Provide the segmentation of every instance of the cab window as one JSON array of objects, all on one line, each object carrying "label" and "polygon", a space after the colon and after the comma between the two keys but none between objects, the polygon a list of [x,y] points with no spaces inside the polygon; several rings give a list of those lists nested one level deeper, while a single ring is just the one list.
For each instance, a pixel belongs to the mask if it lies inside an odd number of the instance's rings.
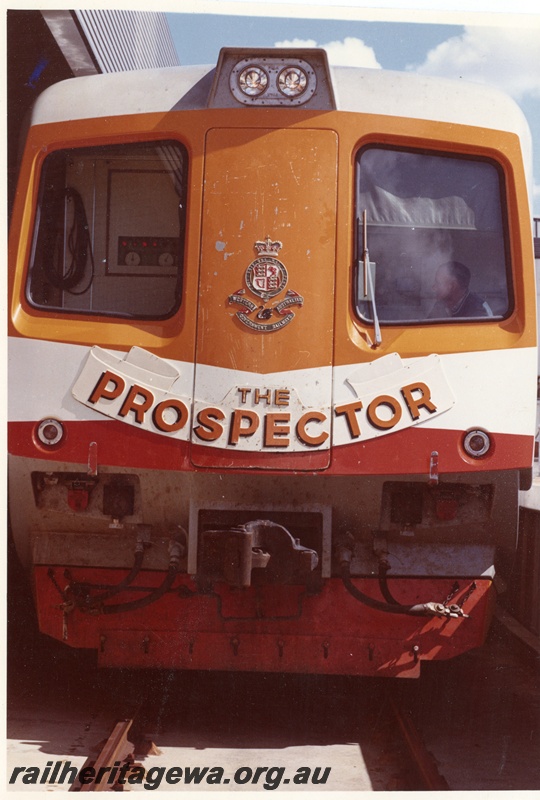
[{"label": "cab window", "polygon": [[55,151],[45,159],[41,175],[38,209],[26,296],[33,306],[57,312],[92,314],[134,318],[163,319],[173,314],[179,306],[182,276],[187,160],[184,148],[176,142],[160,141]]},{"label": "cab window", "polygon": [[359,152],[356,164],[357,255],[356,296],[357,313],[365,320],[383,323],[456,322],[471,320],[485,321],[504,318],[512,311],[502,194],[502,174],[492,161],[443,154],[370,146]]}]

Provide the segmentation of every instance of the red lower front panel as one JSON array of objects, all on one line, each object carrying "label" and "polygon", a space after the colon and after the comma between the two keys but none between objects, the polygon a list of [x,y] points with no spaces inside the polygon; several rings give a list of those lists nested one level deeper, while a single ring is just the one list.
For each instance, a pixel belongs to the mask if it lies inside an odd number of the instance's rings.
[{"label": "red lower front panel", "polygon": [[[482,644],[491,617],[492,583],[485,579],[460,579],[451,603],[462,603],[468,618],[413,617],[370,609],[348,594],[339,578],[327,580],[319,594],[308,594],[303,586],[266,586],[237,589],[224,585],[216,586],[211,594],[198,594],[192,578],[180,574],[167,594],[144,609],[91,614],[76,609],[63,613],[61,592],[67,583],[63,567],[38,566],[34,572],[40,630],[74,648],[96,648],[101,666],[248,671],[263,671],[403,677],[418,677],[421,661],[450,658]],[[452,578],[394,579],[389,586],[395,598],[403,604],[445,601],[457,581]],[[101,586],[118,584],[125,576],[125,571],[71,567],[69,580]],[[163,581],[163,572],[140,572],[134,590],[124,591],[105,603],[116,606],[140,598]],[[354,579],[359,589],[375,598],[382,600],[376,579]]]}]

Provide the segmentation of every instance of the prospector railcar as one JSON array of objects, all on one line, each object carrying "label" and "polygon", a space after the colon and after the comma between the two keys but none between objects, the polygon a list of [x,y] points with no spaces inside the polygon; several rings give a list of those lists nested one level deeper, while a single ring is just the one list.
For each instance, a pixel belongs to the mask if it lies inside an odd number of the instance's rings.
[{"label": "prospector railcar", "polygon": [[488,88],[377,70],[328,67],[324,51],[223,49],[216,68],[190,67],[78,78],[52,86],[38,99],[31,116],[10,229],[9,458],[11,528],[19,555],[31,576],[40,630],[74,648],[94,648],[101,665],[417,677],[422,661],[451,658],[483,642],[493,605],[496,578],[509,568],[516,545],[519,488],[530,484],[536,405],[536,335],[533,257],[527,179],[529,143],[525,122],[513,101]]}]

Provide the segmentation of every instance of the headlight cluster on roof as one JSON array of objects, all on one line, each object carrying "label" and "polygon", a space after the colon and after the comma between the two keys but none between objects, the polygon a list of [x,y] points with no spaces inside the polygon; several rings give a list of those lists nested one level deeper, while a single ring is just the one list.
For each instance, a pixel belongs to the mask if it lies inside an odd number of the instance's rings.
[{"label": "headlight cluster on roof", "polygon": [[233,48],[222,48],[207,105],[214,108],[255,107],[296,107],[307,105],[311,109],[329,110],[335,108],[330,72],[325,51],[321,49],[275,48],[264,50]]},{"label": "headlight cluster on roof", "polygon": [[312,97],[317,87],[317,81],[315,72],[308,62],[303,59],[289,59],[266,57],[256,60],[248,57],[240,60],[231,71],[229,85],[234,98],[245,104],[268,105],[299,105],[304,103]]}]

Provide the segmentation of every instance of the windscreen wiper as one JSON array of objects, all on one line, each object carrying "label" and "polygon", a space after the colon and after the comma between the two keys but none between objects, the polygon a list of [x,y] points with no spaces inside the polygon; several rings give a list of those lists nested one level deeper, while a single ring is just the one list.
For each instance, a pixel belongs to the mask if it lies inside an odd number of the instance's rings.
[{"label": "windscreen wiper", "polygon": [[371,264],[369,260],[369,253],[367,241],[367,211],[363,209],[362,216],[363,238],[363,251],[362,255],[363,267],[363,290],[364,298],[371,302],[374,330],[374,340],[371,344],[371,348],[376,348],[382,343],[382,339],[376,304],[375,293],[375,264]]}]

